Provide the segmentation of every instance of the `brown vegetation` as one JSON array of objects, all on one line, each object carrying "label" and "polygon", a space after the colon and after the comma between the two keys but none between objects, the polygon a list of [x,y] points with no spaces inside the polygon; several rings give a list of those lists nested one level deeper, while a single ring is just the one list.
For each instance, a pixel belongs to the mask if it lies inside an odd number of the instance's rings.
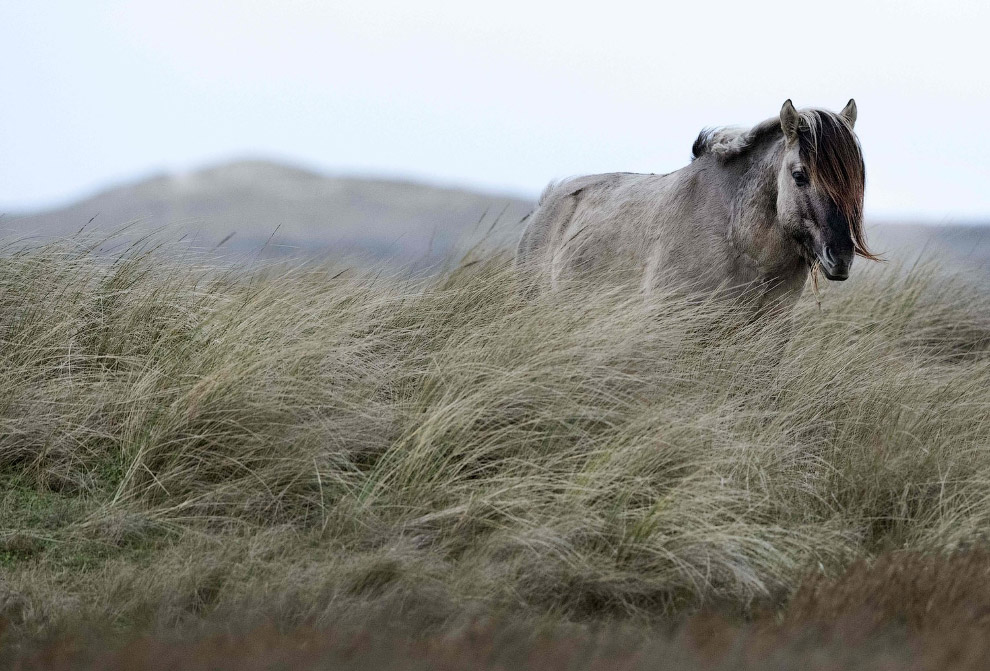
[{"label": "brown vegetation", "polygon": [[750,620],[715,612],[694,613],[680,623],[652,624],[625,622],[566,624],[551,620],[469,617],[439,627],[376,615],[370,622],[357,618],[320,627],[303,626],[281,629],[270,623],[233,633],[215,621],[195,633],[128,635],[123,641],[105,632],[64,636],[5,660],[21,669],[276,669],[525,669],[554,671],[568,669],[675,669],[687,671],[717,669],[894,669],[903,670],[986,669],[990,660],[990,556],[978,551],[944,557],[892,552],[872,562],[860,561],[835,580],[816,575],[803,581],[792,600],[782,609],[768,609]]}]

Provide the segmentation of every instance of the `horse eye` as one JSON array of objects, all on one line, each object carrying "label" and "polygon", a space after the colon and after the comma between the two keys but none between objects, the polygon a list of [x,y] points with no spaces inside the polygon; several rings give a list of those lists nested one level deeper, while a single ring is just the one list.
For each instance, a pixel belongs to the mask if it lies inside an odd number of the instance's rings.
[{"label": "horse eye", "polygon": [[796,171],[792,173],[793,179],[798,186],[803,186],[807,185],[808,181],[807,177],[805,173],[801,171]]}]

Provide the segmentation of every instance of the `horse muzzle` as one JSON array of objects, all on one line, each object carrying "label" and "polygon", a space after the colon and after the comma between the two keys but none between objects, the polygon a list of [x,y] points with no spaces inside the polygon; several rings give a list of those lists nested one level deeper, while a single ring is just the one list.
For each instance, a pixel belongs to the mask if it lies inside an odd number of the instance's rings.
[{"label": "horse muzzle", "polygon": [[847,256],[834,253],[830,248],[824,247],[821,252],[816,255],[823,272],[828,280],[835,281],[843,281],[848,279],[853,257],[852,255]]}]

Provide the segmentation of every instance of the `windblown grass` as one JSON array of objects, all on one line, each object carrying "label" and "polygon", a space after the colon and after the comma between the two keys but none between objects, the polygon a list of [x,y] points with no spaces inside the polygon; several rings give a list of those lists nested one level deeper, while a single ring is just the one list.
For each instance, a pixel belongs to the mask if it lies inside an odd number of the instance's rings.
[{"label": "windblown grass", "polygon": [[427,279],[403,279],[318,267],[210,270],[135,249],[108,260],[71,243],[6,254],[0,265],[0,608],[11,637],[33,637],[84,620],[116,627],[183,624],[213,617],[319,625],[349,610],[374,608],[437,622],[472,611],[579,621],[623,619],[658,622],[714,606],[744,615],[787,602],[811,572],[827,578],[893,549],[933,557],[989,547],[990,512],[990,298],[925,269],[859,268],[853,281],[826,289],[821,312],[809,296],[798,306],[793,337],[781,356],[782,327],[749,321],[732,306],[675,296],[642,297],[617,289],[581,286],[531,300],[523,297],[506,260],[497,256]]}]

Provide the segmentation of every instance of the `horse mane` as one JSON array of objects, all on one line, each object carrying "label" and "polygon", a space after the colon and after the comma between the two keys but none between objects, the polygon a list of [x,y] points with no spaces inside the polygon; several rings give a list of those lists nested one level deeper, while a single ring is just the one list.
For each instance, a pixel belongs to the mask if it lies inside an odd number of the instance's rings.
[{"label": "horse mane", "polygon": [[[798,138],[800,156],[812,183],[831,198],[848,222],[857,255],[873,260],[880,260],[867,246],[863,226],[863,203],[865,188],[865,165],[858,140],[849,123],[837,113],[819,109],[804,109],[799,111]],[[692,150],[693,160],[709,154],[723,162],[742,155],[767,138],[777,139],[783,136],[779,118],[773,117],[749,129],[732,127],[703,129],[695,141]]]}]

